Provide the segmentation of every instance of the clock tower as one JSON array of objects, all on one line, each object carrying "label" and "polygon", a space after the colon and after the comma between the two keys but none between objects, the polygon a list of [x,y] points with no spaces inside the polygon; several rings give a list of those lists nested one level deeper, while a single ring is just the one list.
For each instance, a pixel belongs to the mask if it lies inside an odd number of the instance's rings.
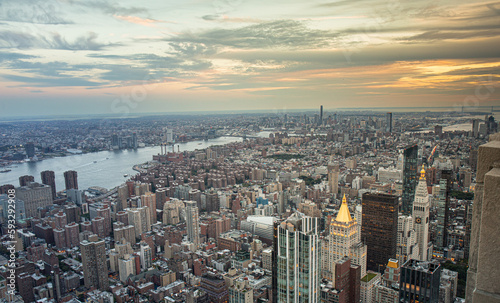
[{"label": "clock tower", "polygon": [[419,181],[416,190],[415,195],[415,199],[413,205],[413,215],[415,222],[414,226],[416,231],[417,239],[417,243],[419,247],[420,260],[425,261],[429,259],[428,253],[429,233],[429,219],[430,205],[425,174],[424,166],[422,164],[422,169],[420,175]]}]

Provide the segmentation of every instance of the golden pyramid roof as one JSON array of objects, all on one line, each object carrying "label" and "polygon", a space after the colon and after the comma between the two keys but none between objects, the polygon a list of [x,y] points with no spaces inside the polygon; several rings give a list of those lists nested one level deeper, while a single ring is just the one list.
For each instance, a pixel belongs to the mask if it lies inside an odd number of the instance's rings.
[{"label": "golden pyramid roof", "polygon": [[338,214],[335,220],[338,222],[342,222],[347,223],[352,221],[353,220],[351,216],[349,211],[345,194],[344,194],[341,206]]},{"label": "golden pyramid roof", "polygon": [[424,179],[424,180],[426,179],[425,174],[424,164],[422,164],[422,169],[420,175],[420,180]]}]

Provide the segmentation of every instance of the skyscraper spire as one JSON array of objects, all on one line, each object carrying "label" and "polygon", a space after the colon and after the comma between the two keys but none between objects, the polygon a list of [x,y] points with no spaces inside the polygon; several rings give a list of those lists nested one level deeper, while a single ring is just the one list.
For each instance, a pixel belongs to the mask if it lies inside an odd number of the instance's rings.
[{"label": "skyscraper spire", "polygon": [[425,174],[424,164],[422,164],[422,169],[420,175],[420,180],[424,180],[426,179]]},{"label": "skyscraper spire", "polygon": [[342,222],[347,223],[352,221],[353,220],[351,216],[349,211],[345,194],[344,194],[341,206],[338,214],[335,220],[338,222]]}]

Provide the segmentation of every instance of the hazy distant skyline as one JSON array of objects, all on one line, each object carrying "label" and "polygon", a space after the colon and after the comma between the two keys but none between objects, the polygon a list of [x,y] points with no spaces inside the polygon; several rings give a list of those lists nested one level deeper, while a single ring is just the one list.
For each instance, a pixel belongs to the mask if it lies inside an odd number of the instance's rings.
[{"label": "hazy distant skyline", "polygon": [[217,110],[261,110],[284,111],[288,109],[315,108],[322,104],[325,108],[388,107],[448,107],[453,108],[500,105],[500,52],[500,2],[432,1],[363,0],[355,1],[276,1],[272,2],[241,0],[191,1],[132,1],[70,0],[18,1],[0,1],[0,116],[41,115],[108,114],[143,112],[167,112]]}]

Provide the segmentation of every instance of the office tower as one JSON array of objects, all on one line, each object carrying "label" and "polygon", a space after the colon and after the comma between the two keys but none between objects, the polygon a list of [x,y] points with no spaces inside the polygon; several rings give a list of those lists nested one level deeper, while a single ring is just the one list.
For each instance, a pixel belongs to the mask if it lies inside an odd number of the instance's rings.
[{"label": "office tower", "polygon": [[109,287],[108,274],[108,270],[106,256],[105,244],[104,240],[95,240],[93,241],[89,241],[85,240],[80,243],[80,248],[82,259],[82,264],[84,276],[84,284],[86,288],[94,287],[106,291]]},{"label": "office tower", "polygon": [[140,256],[141,266],[143,270],[146,270],[152,266],[152,254],[151,247],[145,242],[141,241],[140,244]]},{"label": "office tower", "polygon": [[277,244],[277,252],[275,266],[277,269],[276,274],[277,290],[277,302],[319,302],[319,282],[320,278],[319,257],[319,251],[320,245],[318,232],[319,226],[319,218],[307,217],[299,212],[295,212],[289,218],[282,222],[277,227],[277,236],[275,240]]},{"label": "office tower", "polygon": [[413,209],[412,205],[414,198],[417,181],[417,167],[418,149],[418,145],[414,145],[408,147],[404,149],[403,156],[403,182],[402,205],[401,212],[405,215],[411,215]]},{"label": "office tower", "polygon": [[19,177],[19,182],[21,187],[23,186],[27,186],[30,182],[34,182],[34,176],[29,175],[26,175]]},{"label": "office tower", "polygon": [[71,170],[69,171],[64,172],[65,184],[66,190],[71,189],[78,189],[77,172]]},{"label": "office tower", "polygon": [[50,186],[52,190],[52,194],[53,200],[56,196],[56,190],[55,175],[54,171],[43,171],[41,172],[41,176],[42,184],[44,184]]},{"label": "office tower", "polygon": [[322,125],[323,123],[323,105],[321,105],[320,108],[320,114],[319,121],[319,125]]},{"label": "office tower", "polygon": [[441,269],[440,264],[426,261],[421,261],[410,259],[401,267],[400,276],[399,302],[407,302],[438,303],[439,297],[439,292]]},{"label": "office tower", "polygon": [[186,201],[186,221],[188,240],[189,241],[195,244],[196,248],[198,248],[200,244],[200,238],[199,240],[200,232],[199,212],[196,201]]},{"label": "office tower", "polygon": [[20,187],[16,189],[16,198],[20,200],[24,201],[25,205],[26,217],[28,218],[38,216],[38,208],[44,208],[53,204],[51,188],[49,186],[41,184],[35,182],[31,182],[26,186]]},{"label": "office tower", "polygon": [[209,302],[214,303],[227,303],[229,298],[228,297],[228,289],[224,278],[220,275],[215,274],[211,272],[208,272],[201,277],[200,285],[200,289],[206,292],[208,295]]},{"label": "office tower", "polygon": [[141,195],[141,206],[145,206],[148,207],[149,214],[150,216],[150,220],[151,224],[153,224],[157,222],[156,206],[156,194],[155,194],[151,192],[147,192],[143,195]]},{"label": "office tower", "polygon": [[441,136],[442,134],[443,127],[440,125],[435,125],[434,130],[434,134],[437,136]]},{"label": "office tower", "polygon": [[472,137],[477,138],[479,134],[479,124],[480,120],[476,119],[473,119],[472,122],[472,132],[471,130]]},{"label": "office tower", "polygon": [[137,149],[138,147],[138,143],[137,134],[134,132],[132,135],[132,148]]},{"label": "office tower", "polygon": [[129,224],[134,226],[135,230],[136,238],[140,238],[142,233],[150,231],[151,227],[150,214],[147,207],[141,207],[139,208],[132,208],[126,209],[128,216],[128,220]]},{"label": "office tower", "polygon": [[393,121],[392,112],[388,112],[387,114],[386,112],[386,132],[392,133],[393,131]]},{"label": "office tower", "polygon": [[337,195],[338,193],[339,172],[339,166],[337,163],[333,163],[331,159],[327,166],[328,172],[328,183],[330,190],[331,194]]},{"label": "office tower", "polygon": [[398,260],[394,259],[389,259],[388,264],[386,267],[384,274],[381,279],[381,284],[375,285],[374,294],[374,301],[378,303],[397,303],[399,299],[399,291],[400,273],[400,269]]},{"label": "office tower", "polygon": [[500,256],[500,247],[498,243],[500,220],[498,213],[498,208],[500,181],[500,169],[498,164],[500,161],[500,134],[490,135],[490,142],[484,144],[479,147],[478,156],[475,194],[474,196],[472,220],[470,238],[469,267],[467,275],[466,302],[476,303],[485,302],[500,303],[500,283],[500,268],[498,265],[498,256]]},{"label": "office tower", "polygon": [[120,147],[119,136],[117,134],[113,134],[111,138],[111,147],[114,149],[120,149],[121,145]]},{"label": "office tower", "polygon": [[400,215],[398,218],[397,247],[396,259],[399,261],[399,264],[404,264],[407,260],[412,259],[419,259],[420,255],[419,248],[417,241],[417,235],[414,227],[415,225],[414,218],[411,216]]},{"label": "office tower", "polygon": [[235,280],[233,285],[229,287],[229,303],[253,303],[253,288],[251,287],[247,278],[240,277]]},{"label": "office tower", "polygon": [[443,170],[441,173],[441,178],[439,184],[440,186],[437,211],[437,226],[436,233],[435,246],[439,251],[443,251],[444,248],[447,247],[447,232],[449,212],[449,207],[450,199],[449,194],[451,189],[451,185],[453,172],[450,170]]},{"label": "office tower", "polygon": [[329,229],[329,234],[323,242],[321,251],[322,257],[321,259],[323,272],[322,277],[335,282],[336,272],[335,274],[336,263],[340,260],[344,259],[344,257],[348,257],[353,265],[358,265],[360,268],[361,278],[366,274],[366,262],[367,246],[361,243],[361,236],[358,232],[358,224],[356,220],[351,217],[348,207],[346,197],[344,195],[340,209],[336,218],[331,221]]},{"label": "office tower", "polygon": [[388,258],[396,258],[397,246],[398,203],[398,197],[385,194],[377,194],[365,193],[362,197],[362,228],[361,239],[367,246],[367,269],[379,272],[384,271]]},{"label": "office tower", "polygon": [[415,198],[413,205],[413,215],[415,222],[415,227],[417,238],[417,242],[419,249],[420,256],[419,259],[424,261],[429,259],[428,253],[429,233],[429,220],[430,206],[429,197],[426,180],[424,167],[422,166],[419,182],[416,189]]},{"label": "office tower", "polygon": [[28,158],[31,158],[35,156],[35,148],[34,143],[30,142],[29,142],[25,144],[25,148],[26,154]]}]

